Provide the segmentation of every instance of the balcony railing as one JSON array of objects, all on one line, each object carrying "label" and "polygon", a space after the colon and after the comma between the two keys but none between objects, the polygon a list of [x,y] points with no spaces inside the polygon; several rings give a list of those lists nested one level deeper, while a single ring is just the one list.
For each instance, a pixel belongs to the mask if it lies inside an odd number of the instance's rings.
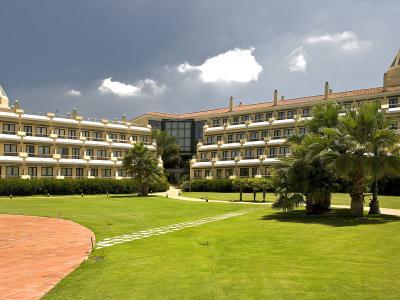
[{"label": "balcony railing", "polygon": [[18,152],[4,152],[4,155],[7,156],[18,156]]}]

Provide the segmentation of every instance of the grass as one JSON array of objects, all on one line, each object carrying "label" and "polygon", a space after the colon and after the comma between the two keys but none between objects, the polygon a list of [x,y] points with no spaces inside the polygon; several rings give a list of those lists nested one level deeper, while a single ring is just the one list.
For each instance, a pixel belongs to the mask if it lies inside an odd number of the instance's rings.
[{"label": "grass", "polygon": [[[236,192],[232,193],[201,192],[200,192],[186,192],[181,195],[188,197],[198,198],[207,197],[211,200],[239,201],[239,193]],[[400,209],[400,196],[379,196],[380,206],[383,208],[387,208]],[[339,193],[334,193],[332,196],[332,204],[337,205],[350,205],[350,198],[349,194]],[[253,201],[253,193],[243,193],[243,201]],[[276,196],[272,193],[267,193],[266,198],[268,202],[275,202]],[[257,193],[256,197],[256,201],[261,202],[262,200],[262,193]],[[365,206],[368,206],[369,201],[370,197],[365,197]]]},{"label": "grass", "polygon": [[[66,278],[47,295],[45,299],[291,299],[397,299],[400,292],[400,259],[399,218],[387,216],[356,218],[349,217],[346,210],[336,210],[328,216],[320,217],[305,216],[301,210],[288,213],[274,212],[268,207],[264,207],[256,212],[167,234],[96,250],[91,256],[104,256],[104,261],[89,260]],[[101,238],[174,223],[183,220],[193,220],[206,216],[220,214],[227,211],[242,209],[248,205],[218,203],[190,202],[157,198],[87,196],[83,197],[28,198],[0,199],[0,212],[36,215],[56,216],[59,210],[64,217],[88,226]]]}]

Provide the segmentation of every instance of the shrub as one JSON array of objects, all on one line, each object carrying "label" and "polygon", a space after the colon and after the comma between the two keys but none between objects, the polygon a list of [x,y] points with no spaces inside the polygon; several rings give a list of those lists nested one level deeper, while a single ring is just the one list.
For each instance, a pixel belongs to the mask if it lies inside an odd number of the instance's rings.
[{"label": "shrub", "polygon": [[[232,179],[197,179],[190,182],[188,181],[182,184],[182,191],[188,191],[190,190],[194,192],[234,192],[239,191],[239,187],[234,185]],[[248,178],[250,179],[245,179],[248,184],[243,190],[245,192],[253,192],[253,187],[260,179],[252,178]]]},{"label": "shrub", "polygon": [[[52,179],[32,179],[28,180],[18,179],[0,179],[0,195],[4,196],[13,195],[24,195],[47,194],[55,195],[86,194],[106,194],[107,192],[111,194],[120,194],[137,193],[137,187],[133,180],[127,179],[120,180],[110,179],[98,179],[66,179],[62,180]],[[162,181],[152,185],[150,189],[154,192],[165,191],[168,189],[168,182]]]}]

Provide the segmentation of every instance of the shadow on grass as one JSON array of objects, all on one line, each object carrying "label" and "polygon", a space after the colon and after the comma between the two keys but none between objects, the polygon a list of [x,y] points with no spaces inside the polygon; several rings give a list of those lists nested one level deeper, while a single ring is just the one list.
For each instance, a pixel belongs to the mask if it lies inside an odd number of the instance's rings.
[{"label": "shadow on grass", "polygon": [[262,217],[261,220],[273,220],[281,222],[299,223],[310,224],[320,224],[335,227],[358,226],[360,225],[383,224],[391,222],[396,222],[400,221],[400,217],[387,215],[380,215],[370,216],[366,215],[363,217],[354,217],[350,216],[350,211],[343,209],[335,209],[326,214],[315,216],[311,215],[307,215],[304,210],[298,210],[287,212],[276,212]]},{"label": "shadow on grass", "polygon": [[153,195],[149,195],[145,197],[143,196],[139,196],[136,194],[130,194],[126,195],[110,195],[107,197],[112,198],[116,198],[114,199],[121,198],[154,198],[159,197],[161,196]]}]

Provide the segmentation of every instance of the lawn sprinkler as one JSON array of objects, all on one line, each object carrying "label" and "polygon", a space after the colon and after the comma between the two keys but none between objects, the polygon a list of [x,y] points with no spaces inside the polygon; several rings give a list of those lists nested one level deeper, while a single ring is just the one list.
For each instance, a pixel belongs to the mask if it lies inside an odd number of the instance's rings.
[{"label": "lawn sprinkler", "polygon": [[10,199],[14,198],[13,197],[12,193],[10,196]]},{"label": "lawn sprinkler", "polygon": [[50,194],[48,192],[47,197],[50,197]]},{"label": "lawn sprinkler", "polygon": [[81,196],[83,199],[84,194],[82,191]]},{"label": "lawn sprinkler", "polygon": [[205,197],[206,202],[208,202],[208,197]]},{"label": "lawn sprinkler", "polygon": [[106,194],[108,198],[109,195],[108,190]]}]

